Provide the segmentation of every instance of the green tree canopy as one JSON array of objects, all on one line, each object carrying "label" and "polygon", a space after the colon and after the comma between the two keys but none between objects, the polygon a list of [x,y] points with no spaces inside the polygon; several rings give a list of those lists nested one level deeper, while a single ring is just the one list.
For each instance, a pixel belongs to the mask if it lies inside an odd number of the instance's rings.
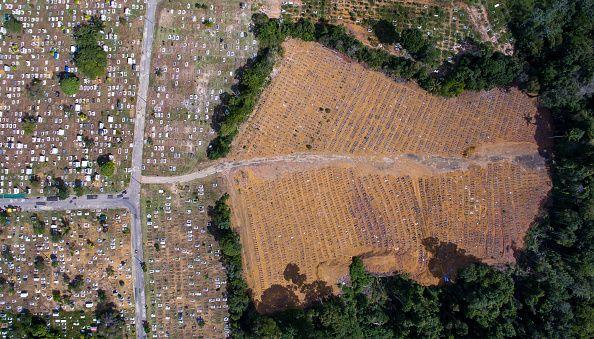
[{"label": "green tree canopy", "polygon": [[77,48],[74,54],[74,62],[75,64],[83,75],[91,79],[95,79],[102,76],[106,73],[107,63],[107,54],[99,44],[100,32],[103,28],[103,24],[99,18],[94,17],[88,22],[83,24],[76,28],[74,35]]},{"label": "green tree canopy", "polygon": [[8,32],[8,33],[17,34],[22,32],[23,26],[21,22],[14,15],[10,14],[5,14],[4,17],[4,26]]},{"label": "green tree canopy", "polygon": [[60,78],[60,86],[65,95],[72,95],[76,94],[79,90],[80,85],[80,81],[77,76],[71,73],[67,73]]}]

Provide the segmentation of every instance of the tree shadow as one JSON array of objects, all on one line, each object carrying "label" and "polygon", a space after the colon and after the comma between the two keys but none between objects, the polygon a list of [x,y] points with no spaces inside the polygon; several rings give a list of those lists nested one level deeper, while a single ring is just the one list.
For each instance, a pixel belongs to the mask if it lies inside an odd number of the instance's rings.
[{"label": "tree shadow", "polygon": [[232,94],[225,92],[219,96],[220,101],[213,109],[211,120],[211,127],[217,134],[220,130],[221,126],[225,119],[228,113],[228,107],[231,97],[232,99]]},{"label": "tree shadow", "polygon": [[311,283],[302,285],[300,290],[305,296],[304,303],[303,301],[302,306],[307,307],[319,303],[324,300],[328,297],[332,295],[333,290],[330,285],[329,287],[326,282],[321,280],[317,280]]},{"label": "tree shadow", "polygon": [[427,251],[432,254],[432,258],[430,259],[428,264],[429,270],[433,276],[440,279],[439,284],[441,285],[451,281],[455,281],[459,270],[473,263],[479,262],[479,259],[473,255],[467,254],[465,250],[458,248],[456,244],[448,242],[443,242],[435,237],[429,237],[422,240],[422,243]]},{"label": "tree shadow", "polygon": [[277,284],[274,284],[264,291],[261,298],[261,302],[256,302],[256,308],[259,313],[264,314],[270,314],[292,308],[296,308],[299,304],[299,300],[297,296],[290,287]]},{"label": "tree shadow", "polygon": [[290,281],[300,287],[306,281],[307,277],[305,274],[300,274],[300,270],[298,266],[294,263],[289,263],[286,267],[283,274],[285,280]]},{"label": "tree shadow", "polygon": [[255,58],[249,58],[246,63],[235,70],[233,76],[236,81],[231,87],[229,92],[222,93],[219,97],[219,102],[213,109],[211,120],[211,127],[217,134],[220,130],[221,126],[229,112],[229,106],[232,98],[240,94],[242,89],[241,90],[240,80],[247,69],[249,69],[257,59]]}]

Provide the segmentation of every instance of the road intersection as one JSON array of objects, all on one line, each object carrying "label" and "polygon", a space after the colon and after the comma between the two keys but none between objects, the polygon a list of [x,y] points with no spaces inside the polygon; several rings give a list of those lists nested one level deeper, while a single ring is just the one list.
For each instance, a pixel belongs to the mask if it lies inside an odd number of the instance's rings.
[{"label": "road intersection", "polygon": [[131,181],[125,193],[119,194],[111,194],[89,195],[85,197],[70,197],[64,200],[42,197],[38,197],[23,199],[0,199],[0,207],[15,206],[26,211],[53,211],[83,209],[110,209],[123,208],[128,209],[131,214],[131,240],[132,270],[134,290],[135,310],[135,325],[137,338],[147,338],[144,329],[144,323],[146,319],[146,306],[144,273],[142,268],[143,264],[143,240],[142,225],[140,215],[140,185],[142,166],[145,118],[150,74],[151,70],[151,59],[154,36],[157,0],[147,0],[146,5],[146,12],[144,16],[144,23],[140,65],[136,110],[134,120],[134,136],[131,167]]}]

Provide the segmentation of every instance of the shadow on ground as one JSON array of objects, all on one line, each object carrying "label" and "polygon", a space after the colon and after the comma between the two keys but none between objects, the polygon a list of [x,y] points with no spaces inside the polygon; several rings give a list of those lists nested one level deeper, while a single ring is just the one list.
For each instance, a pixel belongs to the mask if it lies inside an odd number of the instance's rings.
[{"label": "shadow on ground", "polygon": [[432,254],[432,257],[429,261],[428,268],[433,276],[440,279],[439,284],[442,284],[451,281],[455,281],[459,270],[473,263],[479,262],[478,258],[472,255],[466,253],[465,249],[460,249],[456,244],[448,242],[443,242],[433,236],[422,240],[422,243],[426,250]]}]

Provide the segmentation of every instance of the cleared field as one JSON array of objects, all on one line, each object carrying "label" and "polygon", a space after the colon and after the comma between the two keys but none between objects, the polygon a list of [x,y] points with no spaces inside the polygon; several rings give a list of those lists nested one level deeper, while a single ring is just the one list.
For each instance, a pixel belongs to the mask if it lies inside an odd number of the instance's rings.
[{"label": "cleared field", "polygon": [[229,334],[227,305],[225,292],[226,288],[226,273],[220,261],[220,252],[217,243],[207,229],[208,223],[207,207],[220,195],[218,185],[219,179],[206,179],[186,184],[167,186],[162,185],[146,187],[143,191],[143,220],[147,228],[145,246],[145,255],[147,259],[146,288],[147,292],[148,318],[153,333],[160,337],[169,335],[178,338],[185,338],[196,336],[207,338],[222,337]]},{"label": "cleared field", "polygon": [[93,325],[93,312],[103,297],[99,297],[99,291],[103,290],[105,301],[114,303],[117,310],[123,313],[130,332],[134,311],[132,285],[129,227],[130,217],[126,210],[95,211],[85,210],[75,210],[65,213],[28,213],[14,212],[9,214],[9,223],[1,227],[0,234],[2,257],[0,261],[0,309],[7,313],[17,313],[26,308],[34,314],[52,315],[52,323],[67,333],[76,335],[84,327]]},{"label": "cleared field", "polygon": [[503,142],[520,142],[535,143],[546,130],[534,101],[515,89],[506,91],[498,89],[479,93],[466,93],[456,98],[446,99],[430,95],[413,83],[398,83],[379,73],[368,70],[317,44],[292,40],[284,44],[285,54],[269,87],[262,97],[254,113],[242,129],[234,144],[231,157],[243,159],[247,158],[280,155],[298,152],[305,152],[375,156],[387,156],[404,153],[458,156],[466,155],[479,145]]},{"label": "cleared field", "polygon": [[334,289],[347,273],[352,256],[362,256],[368,269],[380,275],[397,271],[409,273],[414,279],[426,284],[454,278],[457,267],[466,263],[478,260],[491,264],[514,263],[514,251],[523,246],[523,238],[550,186],[544,164],[525,163],[524,157],[539,157],[523,155],[515,158],[482,165],[474,161],[465,168],[431,173],[432,166],[423,165],[426,171],[415,171],[413,175],[402,174],[414,168],[412,164],[370,168],[368,164],[354,163],[331,166],[283,169],[266,166],[236,171],[229,176],[233,209],[243,245],[246,278],[262,311],[313,300]]},{"label": "cleared field", "polygon": [[515,262],[515,252],[523,246],[523,239],[551,188],[546,163],[547,118],[538,111],[535,101],[515,89],[464,94],[451,100],[432,96],[411,83],[399,83],[379,73],[371,71],[317,44],[290,40],[285,43],[285,54],[253,114],[242,128],[232,148],[232,158],[246,159],[305,154],[314,154],[323,157],[343,156],[343,160],[326,163],[263,163],[232,171],[227,175],[234,217],[243,246],[246,277],[261,311],[265,312],[314,300],[333,291],[346,275],[352,256],[362,256],[368,269],[379,274],[406,272],[421,283],[429,284],[454,279],[458,268],[475,260],[498,265]]},{"label": "cleared field", "polygon": [[157,14],[158,22],[153,51],[151,79],[149,90],[149,108],[147,115],[145,134],[144,174],[168,174],[173,175],[189,172],[202,160],[206,158],[206,148],[215,134],[211,126],[213,116],[216,108],[221,103],[221,95],[229,91],[235,82],[235,71],[246,63],[247,59],[254,55],[257,47],[249,28],[251,13],[249,6],[240,6],[241,1],[237,0],[217,1],[213,0],[199,1],[177,0],[160,3]]}]

